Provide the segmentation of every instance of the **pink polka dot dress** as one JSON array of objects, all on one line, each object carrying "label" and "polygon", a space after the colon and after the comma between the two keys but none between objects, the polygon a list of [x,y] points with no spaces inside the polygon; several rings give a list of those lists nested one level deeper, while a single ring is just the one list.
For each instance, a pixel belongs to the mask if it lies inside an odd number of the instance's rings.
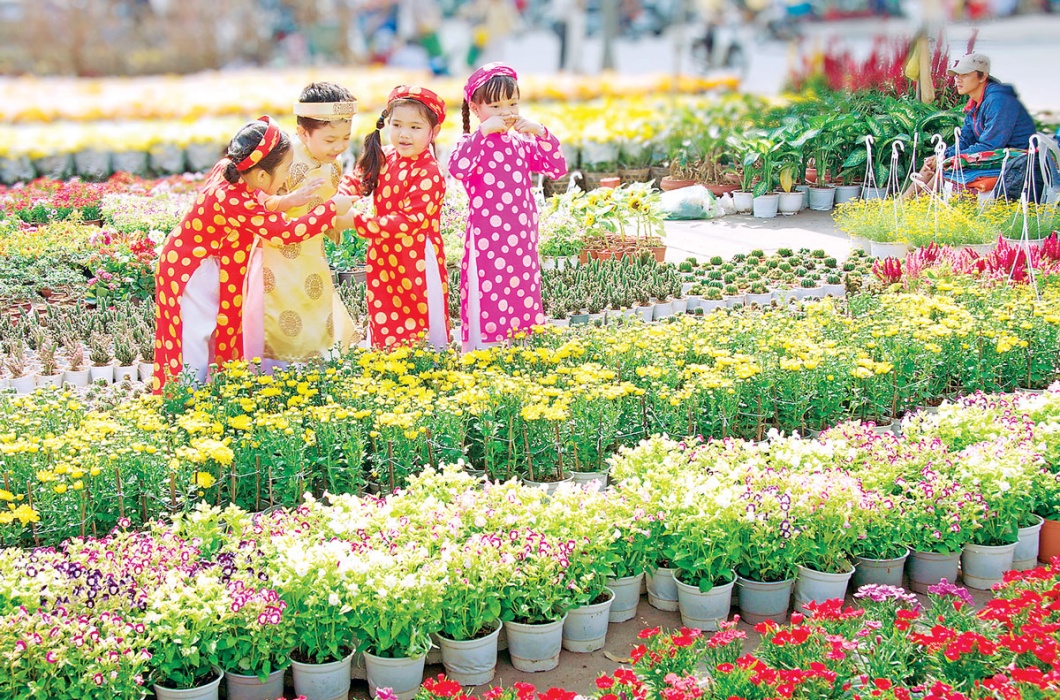
[{"label": "pink polka dot dress", "polygon": [[551,178],[560,178],[568,171],[559,141],[548,131],[541,137],[513,132],[484,134],[477,130],[461,138],[449,159],[449,172],[464,184],[470,203],[460,281],[462,338],[464,351],[482,348],[487,344],[505,341],[510,332],[544,322],[541,294],[541,274],[538,250],[538,212],[532,192],[532,173],[542,173]]}]

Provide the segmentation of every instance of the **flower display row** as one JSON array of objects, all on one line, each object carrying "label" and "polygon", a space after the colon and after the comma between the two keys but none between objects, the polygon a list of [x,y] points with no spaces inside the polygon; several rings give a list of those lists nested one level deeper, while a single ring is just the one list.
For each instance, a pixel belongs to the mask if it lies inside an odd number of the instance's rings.
[{"label": "flower display row", "polygon": [[[56,548],[0,551],[0,613],[5,621],[0,646],[11,662],[0,673],[0,687],[14,698],[31,680],[49,697],[140,697],[145,684],[190,688],[221,670],[264,678],[289,664],[347,660],[354,649],[382,658],[422,657],[434,639],[472,638],[498,625],[553,622],[594,601],[611,583],[667,563],[681,566],[676,575],[693,583],[719,559],[739,572],[764,578],[791,575],[795,561],[826,568],[826,556],[861,551],[858,542],[892,522],[896,542],[912,542],[903,534],[945,519],[975,535],[992,509],[1003,510],[1005,490],[979,487],[959,472],[976,467],[968,452],[919,441],[873,440],[872,431],[844,425],[821,442],[775,437],[764,445],[727,441],[693,444],[655,438],[615,459],[615,484],[606,491],[567,485],[554,490],[475,479],[458,464],[412,477],[407,489],[384,498],[343,495],[259,514],[205,504],[136,533],[124,517],[102,538],[75,538]],[[1054,612],[1038,596],[1013,599],[992,619],[954,605],[944,582],[935,582],[939,603],[919,621],[914,597],[902,592],[863,588],[863,610],[840,610],[841,601],[805,605],[812,618],[793,617],[791,629],[764,622],[760,662],[740,665],[743,671],[798,668],[820,659],[783,656],[857,649],[825,636],[846,633],[855,644],[862,615],[887,614],[878,634],[916,633],[902,658],[925,657],[914,667],[886,667],[895,657],[877,657],[871,652],[835,654],[820,662],[838,662],[822,691],[835,698],[864,673],[898,683],[959,680],[933,664],[953,659],[952,636],[931,625],[968,624],[958,631],[1000,635],[993,623],[1043,621]],[[959,476],[967,495],[955,512],[944,499],[920,513],[886,504]],[[1033,642],[984,654],[1003,666],[1015,661],[1012,652],[1033,654],[1050,668],[1056,661],[1055,631],[1041,626]],[[724,622],[708,647],[726,646],[736,656],[711,668],[711,680],[725,688],[743,645],[733,622]],[[1025,410],[1052,418],[1060,408],[1056,395],[1025,404],[1010,398],[979,400],[980,407]],[[649,640],[634,660],[700,643],[690,630],[677,640]],[[1011,475],[1037,466],[1019,461],[1008,469],[1012,487],[1022,499],[1026,485]],[[1024,579],[1052,585],[1054,573],[1039,570]],[[954,469],[932,477],[938,457],[953,461]],[[965,687],[995,674],[977,672],[963,679]],[[902,475],[917,475],[921,482],[904,486]],[[829,532],[825,550],[814,543]],[[878,609],[887,602],[907,611]],[[814,645],[797,648],[816,633]]]},{"label": "flower display row", "polygon": [[512,346],[458,355],[408,347],[387,353],[359,351],[329,365],[296,368],[261,376],[245,365],[232,366],[201,388],[177,384],[166,397],[144,397],[101,412],[90,412],[73,396],[58,392],[0,401],[4,469],[14,493],[44,516],[30,528],[22,518],[3,534],[7,542],[55,542],[65,537],[107,531],[120,515],[144,523],[163,511],[188,509],[203,493],[214,503],[234,502],[250,510],[297,502],[303,492],[359,492],[373,482],[386,491],[401,486],[423,466],[464,459],[496,479],[560,480],[572,472],[598,472],[616,449],[657,433],[763,439],[772,426],[785,431],[819,429],[855,416],[889,424],[894,417],[953,393],[1044,386],[1055,377],[1057,345],[1056,288],[1044,285],[1038,301],[1028,287],[968,287],[937,294],[903,293],[853,297],[845,307],[829,300],[804,305],[801,310],[771,308],[761,312],[722,310],[672,323],[594,328],[575,334],[548,327],[514,340]]},{"label": "flower display row", "polygon": [[[431,78],[418,71],[333,66],[323,70],[318,68],[257,71],[205,72],[186,76],[114,77],[90,79],[53,77],[45,78],[27,77],[5,80],[5,103],[0,109],[0,122],[17,124],[138,120],[167,120],[192,121],[212,117],[235,116],[242,118],[259,114],[288,115],[305,85],[319,81],[337,82],[348,88],[358,100],[358,112],[376,116],[385,106],[386,97],[395,85],[425,83],[448,103],[453,114],[459,114],[464,82],[462,78]],[[737,89],[739,80],[731,76],[703,77],[657,75],[613,75],[593,76],[527,74],[519,77],[521,100],[529,102],[579,102],[604,97],[648,96],[673,92],[695,94],[716,89]]]},{"label": "flower display row", "polygon": [[[966,590],[948,583],[932,587],[924,603],[901,589],[887,586],[867,586],[854,595],[854,606],[844,607],[842,600],[832,600],[792,617],[790,624],[762,623],[754,628],[763,636],[756,648],[747,649],[747,634],[730,622],[710,638],[693,627],[665,630],[655,627],[641,630],[627,665],[599,676],[585,696],[598,700],[709,700],[787,698],[850,698],[854,700],[980,700],[986,698],[1046,699],[1060,692],[1056,612],[1047,603],[1060,594],[1060,566],[1055,563],[1028,572],[1011,572],[983,608],[976,611]],[[575,700],[575,692],[553,688],[541,693],[529,683],[516,683],[511,689],[492,688],[481,696],[483,700]],[[478,698],[445,676],[425,679],[416,700],[474,700]]]}]

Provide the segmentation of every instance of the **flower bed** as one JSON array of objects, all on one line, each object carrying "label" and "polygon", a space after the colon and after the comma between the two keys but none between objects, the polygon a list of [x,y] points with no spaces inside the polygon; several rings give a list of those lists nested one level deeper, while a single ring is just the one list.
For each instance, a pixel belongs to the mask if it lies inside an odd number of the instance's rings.
[{"label": "flower bed", "polygon": [[[933,295],[907,293],[855,297],[845,309],[829,301],[761,312],[716,312],[701,319],[686,317],[677,323],[596,328],[574,335],[547,328],[515,339],[511,347],[458,355],[413,348],[384,353],[359,351],[332,365],[288,370],[273,376],[258,376],[237,364],[197,391],[176,384],[166,397],[144,397],[96,415],[59,393],[0,402],[0,434],[18,435],[5,448],[4,463],[14,492],[34,501],[46,516],[35,535],[43,541],[109,529],[120,514],[143,523],[165,510],[189,509],[203,490],[211,502],[234,502],[253,510],[273,504],[294,505],[304,491],[357,492],[369,479],[387,489],[401,485],[422,466],[465,459],[499,480],[518,475],[557,478],[571,471],[597,471],[612,452],[652,434],[765,437],[768,430],[818,429],[852,417],[885,421],[953,392],[1012,390],[1018,386],[1041,388],[1055,377],[1060,318],[1052,312],[1060,289],[1043,285],[1039,301],[1026,286],[985,288],[972,285]],[[20,527],[5,534],[9,541],[33,542],[33,533]],[[90,501],[71,486],[80,478],[93,495]],[[39,474],[55,475],[55,483],[41,483]],[[70,490],[55,493],[60,482]]]}]

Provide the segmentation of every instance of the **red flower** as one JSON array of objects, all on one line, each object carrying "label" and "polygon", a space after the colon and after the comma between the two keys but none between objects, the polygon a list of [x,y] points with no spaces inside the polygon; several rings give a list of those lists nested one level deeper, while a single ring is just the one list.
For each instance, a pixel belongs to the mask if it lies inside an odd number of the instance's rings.
[{"label": "red flower", "polygon": [[614,679],[607,675],[603,675],[596,679],[596,684],[597,688],[604,690],[610,689],[614,684]]},{"label": "red flower", "polygon": [[538,695],[539,700],[574,700],[577,694],[575,692],[563,689],[553,687],[548,689],[546,692]]},{"label": "red flower", "polygon": [[675,636],[672,640],[674,645],[682,648],[691,646],[695,642],[695,638],[691,636]]},{"label": "red flower", "polygon": [[730,673],[735,670],[735,666],[730,663],[722,663],[717,666],[717,671],[720,673]]},{"label": "red flower", "polygon": [[879,690],[887,690],[891,688],[893,684],[889,679],[879,678],[873,679],[873,683]]},{"label": "red flower", "polygon": [[643,645],[637,645],[632,649],[631,654],[631,661],[635,664],[639,662],[647,653],[647,648]]},{"label": "red flower", "polygon": [[[629,669],[618,668],[614,673],[614,680],[622,684],[631,685],[638,683],[638,678],[635,672]],[[554,699],[546,699],[550,700]]]},{"label": "red flower", "polygon": [[662,630],[658,627],[654,627],[652,628],[647,628],[640,631],[637,636],[640,639],[649,639],[658,635]]},{"label": "red flower", "polygon": [[522,682],[518,682],[513,685],[516,690],[518,700],[532,700],[536,692],[536,687],[532,684]]}]

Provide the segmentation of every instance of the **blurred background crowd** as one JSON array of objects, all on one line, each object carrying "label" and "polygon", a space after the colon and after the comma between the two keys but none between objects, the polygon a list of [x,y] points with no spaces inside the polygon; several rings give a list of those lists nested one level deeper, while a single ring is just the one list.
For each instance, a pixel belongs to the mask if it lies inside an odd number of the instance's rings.
[{"label": "blurred background crowd", "polygon": [[609,67],[611,41],[670,41],[690,49],[692,68],[740,67],[751,34],[764,40],[793,38],[806,23],[862,16],[905,16],[928,23],[1007,16],[1018,13],[1052,11],[1059,0],[224,0],[0,0],[0,74],[73,75],[85,76],[181,73],[246,66],[287,66],[341,64],[386,65],[430,69],[437,75],[456,73],[492,60],[517,58],[503,53],[509,39],[537,34],[539,41],[520,44],[520,50],[549,55],[544,69],[583,72],[586,41],[594,36],[603,44],[604,57],[593,66]]}]

